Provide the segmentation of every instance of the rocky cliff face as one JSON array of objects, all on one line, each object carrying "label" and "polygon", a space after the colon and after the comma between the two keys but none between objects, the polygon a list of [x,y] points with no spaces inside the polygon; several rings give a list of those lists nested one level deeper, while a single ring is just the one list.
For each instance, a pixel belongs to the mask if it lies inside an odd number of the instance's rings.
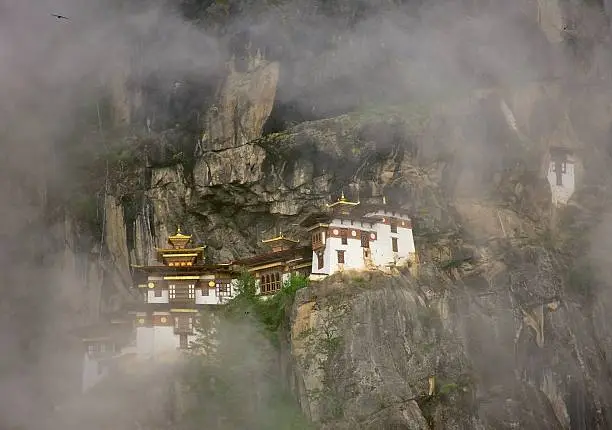
[{"label": "rocky cliff face", "polygon": [[[362,201],[385,194],[413,211],[416,240],[421,262],[418,279],[400,273],[393,276],[355,274],[331,279],[299,293],[293,308],[284,361],[290,365],[286,372],[305,413],[323,428],[608,428],[607,360],[606,300],[593,301],[595,285],[577,265],[588,244],[578,231],[586,225],[594,225],[602,212],[601,198],[608,194],[603,187],[593,194],[592,182],[602,182],[586,169],[578,178],[578,190],[567,208],[553,208],[546,175],[549,146],[561,143],[583,154],[582,165],[605,155],[596,147],[586,156],[581,137],[605,132],[607,121],[588,120],[588,126],[574,115],[558,84],[543,83],[505,91],[489,90],[441,105],[386,107],[298,125],[284,132],[259,138],[261,117],[244,140],[231,140],[245,132],[228,131],[228,121],[213,146],[205,147],[191,173],[179,165],[154,169],[147,196],[152,217],[137,218],[133,256],[151,255],[151,245],[165,237],[176,222],[184,225],[209,247],[209,257],[225,260],[257,250],[259,234],[276,226],[291,233],[294,222],[343,188]],[[553,107],[560,114],[544,118],[538,113]],[[255,79],[269,79],[260,70]],[[600,99],[604,110],[609,102]]]},{"label": "rocky cliff face", "polygon": [[[110,194],[106,198],[102,248],[89,247],[81,262],[83,276],[74,282],[87,285],[86,303],[72,304],[78,309],[115,309],[129,300],[129,263],[151,264],[156,246],[161,246],[179,223],[206,247],[209,260],[226,261],[260,251],[260,239],[279,231],[305,238],[296,225],[302,218],[343,191],[352,199],[377,199],[382,196],[412,211],[420,262],[418,278],[399,273],[392,276],[357,274],[334,278],[297,294],[284,347],[285,371],[305,414],[325,428],[606,428],[610,425],[608,392],[610,331],[605,318],[611,301],[606,291],[606,230],[610,152],[607,145],[612,99],[592,76],[584,73],[577,79],[551,79],[454,93],[445,98],[401,105],[371,105],[343,115],[303,122],[276,133],[264,135],[265,125],[275,108],[282,64],[252,54],[241,69],[232,62],[212,104],[202,109],[196,140],[172,148],[172,131],[146,144],[150,154],[117,174]],[[577,156],[576,191],[566,207],[553,207],[547,175],[552,145],[571,148]],[[574,16],[562,1],[524,2],[549,43],[559,46],[566,40],[568,23],[591,22],[584,15]],[[121,81],[112,87],[117,122],[123,124],[134,116]],[[77,273],[71,233],[57,233],[66,240],[66,273]]]}]

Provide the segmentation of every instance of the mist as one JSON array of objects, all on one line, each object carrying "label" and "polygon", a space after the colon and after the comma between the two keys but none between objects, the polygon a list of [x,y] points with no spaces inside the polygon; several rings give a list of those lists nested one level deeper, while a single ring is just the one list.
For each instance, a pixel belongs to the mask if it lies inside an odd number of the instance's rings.
[{"label": "mist", "polygon": [[[359,109],[365,105],[430,103],[458,93],[468,95],[475,89],[521,86],[529,82],[580,76],[589,82],[592,63],[605,72],[611,65],[602,42],[595,42],[592,50],[583,50],[587,65],[581,64],[559,42],[551,44],[536,21],[537,7],[530,2],[444,2],[435,6],[421,1],[392,6],[387,2],[367,2],[357,14],[345,13],[355,2],[339,2],[337,7],[301,1],[283,3],[273,7],[251,6],[236,14],[223,14],[221,7],[209,9],[211,16],[189,21],[181,12],[179,5],[166,2],[131,2],[115,0],[39,0],[31,2],[4,0],[0,5],[0,137],[4,150],[0,159],[2,223],[0,229],[0,267],[5,277],[0,334],[0,398],[0,426],[22,424],[32,417],[32,411],[46,411],[62,401],[53,398],[54,386],[46,381],[45,362],[51,348],[62,358],[62,347],[55,342],[56,336],[74,323],[74,312],[82,303],[75,280],[61,262],[62,254],[51,237],[53,228],[64,221],[49,220],[50,189],[60,193],[81,178],[71,177],[71,162],[62,151],[81,121],[83,104],[94,104],[110,92],[112,116],[94,119],[91,134],[100,126],[145,128],[148,113],[164,109],[147,105],[152,99],[137,99],[152,78],[162,95],[170,93],[175,83],[191,78],[215,90],[229,58],[242,59],[260,50],[267,58],[281,63],[281,75],[274,114],[282,120],[315,119]],[[466,135],[460,148],[452,148],[465,157],[459,164],[478,181],[500,151],[478,129],[488,126],[507,133],[505,122],[494,128],[490,117],[454,118]],[[527,122],[521,120],[521,112],[515,112],[521,131],[536,133],[537,124],[550,123],[553,128],[562,118],[553,101]],[[580,140],[598,147],[604,137],[587,125],[580,130]],[[601,14],[583,14],[581,28],[602,29]],[[242,343],[238,357],[258,348],[259,341]],[[581,89],[565,88],[563,97],[570,98]],[[209,99],[193,101],[203,112]],[[449,150],[442,145],[428,149],[434,153]],[[459,185],[457,193],[474,189],[468,185]],[[604,234],[592,240],[607,242]],[[56,19],[52,14],[65,15],[68,19]],[[212,24],[218,18],[223,30]]]}]

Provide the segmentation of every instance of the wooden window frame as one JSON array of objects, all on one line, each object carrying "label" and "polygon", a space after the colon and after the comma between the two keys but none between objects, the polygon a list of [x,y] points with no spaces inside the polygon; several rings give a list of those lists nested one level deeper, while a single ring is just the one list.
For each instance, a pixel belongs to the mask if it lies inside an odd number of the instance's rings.
[{"label": "wooden window frame", "polygon": [[282,274],[279,270],[274,272],[267,272],[261,275],[260,280],[260,294],[264,295],[268,295],[277,293],[282,287]]},{"label": "wooden window frame", "polygon": [[398,221],[393,219],[391,220],[390,221],[390,229],[391,233],[397,233],[398,231]]},{"label": "wooden window frame", "polygon": [[178,315],[174,317],[174,328],[175,334],[193,334],[194,328],[194,322],[192,316],[182,315],[178,316]]},{"label": "wooden window frame", "polygon": [[392,244],[392,251],[395,252],[399,252],[398,241],[398,239],[396,238],[391,238]]},{"label": "wooden window frame", "polygon": [[361,237],[361,247],[364,248],[370,248],[370,238],[368,233],[366,232],[362,232]]},{"label": "wooden window frame", "polygon": [[348,230],[344,229],[342,229],[340,230],[341,244],[344,245],[348,245]]},{"label": "wooden window frame", "polygon": [[176,284],[169,284],[168,287],[168,296],[169,300],[175,299],[176,297]]},{"label": "wooden window frame", "polygon": [[337,259],[338,264],[345,264],[345,250],[337,250]]},{"label": "wooden window frame", "polygon": [[318,254],[317,252],[317,258],[318,270],[323,269],[325,265],[323,252],[319,252]]},{"label": "wooden window frame", "polygon": [[188,335],[186,334],[180,334],[179,337],[179,349],[187,349],[189,348]]},{"label": "wooden window frame", "polygon": [[217,297],[231,297],[231,280],[217,280],[215,288]]},{"label": "wooden window frame", "polygon": [[160,285],[156,285],[153,290],[154,290],[154,297],[159,298],[163,296],[163,290]]}]

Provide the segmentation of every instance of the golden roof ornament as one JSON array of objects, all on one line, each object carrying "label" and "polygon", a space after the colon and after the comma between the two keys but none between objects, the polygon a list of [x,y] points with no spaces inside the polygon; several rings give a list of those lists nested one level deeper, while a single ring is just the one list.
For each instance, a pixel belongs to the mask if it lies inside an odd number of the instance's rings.
[{"label": "golden roof ornament", "polygon": [[327,204],[326,206],[331,209],[331,208],[338,207],[344,207],[346,208],[355,206],[359,204],[359,202],[353,202],[348,200],[345,195],[344,191],[343,190],[339,199],[335,202],[331,204]]},{"label": "golden roof ornament", "polygon": [[271,243],[279,241],[282,241],[294,243],[299,243],[299,240],[295,240],[287,237],[284,235],[282,231],[280,231],[278,236],[274,237],[270,239],[266,239],[261,241],[263,243]]},{"label": "golden roof ornament", "polygon": [[172,247],[176,249],[179,248],[184,248],[191,239],[192,235],[183,235],[180,226],[181,225],[177,226],[177,231],[175,235],[171,236],[168,238],[168,242]]}]

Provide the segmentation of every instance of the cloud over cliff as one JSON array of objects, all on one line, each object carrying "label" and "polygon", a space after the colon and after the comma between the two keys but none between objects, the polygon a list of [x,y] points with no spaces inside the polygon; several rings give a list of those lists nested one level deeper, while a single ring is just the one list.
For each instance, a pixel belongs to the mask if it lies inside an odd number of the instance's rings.
[{"label": "cloud over cliff", "polygon": [[[92,135],[109,124],[145,129],[148,105],[157,93],[158,110],[167,109],[173,88],[187,77],[195,77],[213,88],[226,60],[251,55],[259,48],[268,58],[282,62],[277,104],[300,110],[299,118],[317,118],[374,105],[435,102],[458,93],[468,95],[472,89],[524,85],[532,81],[574,75],[580,69],[561,43],[567,35],[556,21],[542,32],[535,2],[446,2],[440,6],[421,2],[318,2],[294,1],[271,5],[222,2],[211,4],[199,22],[181,17],[177,3],[109,0],[40,0],[32,2],[6,0],[0,4],[0,140],[4,148],[0,163],[0,214],[0,268],[8,279],[2,290],[8,304],[0,319],[0,341],[2,372],[20,376],[11,379],[0,376],[0,397],[39,402],[32,394],[45,379],[46,346],[57,349],[53,342],[57,326],[71,325],[72,307],[65,311],[56,301],[59,290],[64,298],[83,291],[62,263],[46,265],[39,258],[41,251],[61,254],[58,242],[42,247],[40,239],[48,236],[49,190],[61,190],[80,178],[71,177],[66,168],[71,162],[59,148],[79,140],[73,132],[84,123]],[[480,174],[499,158],[495,132],[512,133],[512,121],[497,123],[481,112],[495,111],[500,119],[504,113],[498,99],[495,104],[479,106],[475,115],[455,118],[453,126],[466,132],[464,138],[451,143],[463,158],[462,170],[474,175],[474,182],[482,182]],[[549,104],[522,115],[520,102],[507,102],[520,130],[533,136],[549,122],[554,129],[562,116]],[[39,407],[20,408],[8,403],[0,405],[0,419],[9,423],[22,420],[33,410],[49,409],[51,401],[46,397]],[[599,42],[592,43],[600,71],[611,65]],[[584,13],[582,27],[600,28],[601,15]],[[596,135],[586,121],[584,140]],[[590,59],[588,44],[578,50]],[[559,41],[553,45],[548,35],[555,33]],[[52,17],[53,12],[67,16],[68,20]],[[46,384],[46,391],[53,393],[54,384]],[[145,89],[154,77],[154,89]],[[200,100],[191,101],[199,108]]]}]

